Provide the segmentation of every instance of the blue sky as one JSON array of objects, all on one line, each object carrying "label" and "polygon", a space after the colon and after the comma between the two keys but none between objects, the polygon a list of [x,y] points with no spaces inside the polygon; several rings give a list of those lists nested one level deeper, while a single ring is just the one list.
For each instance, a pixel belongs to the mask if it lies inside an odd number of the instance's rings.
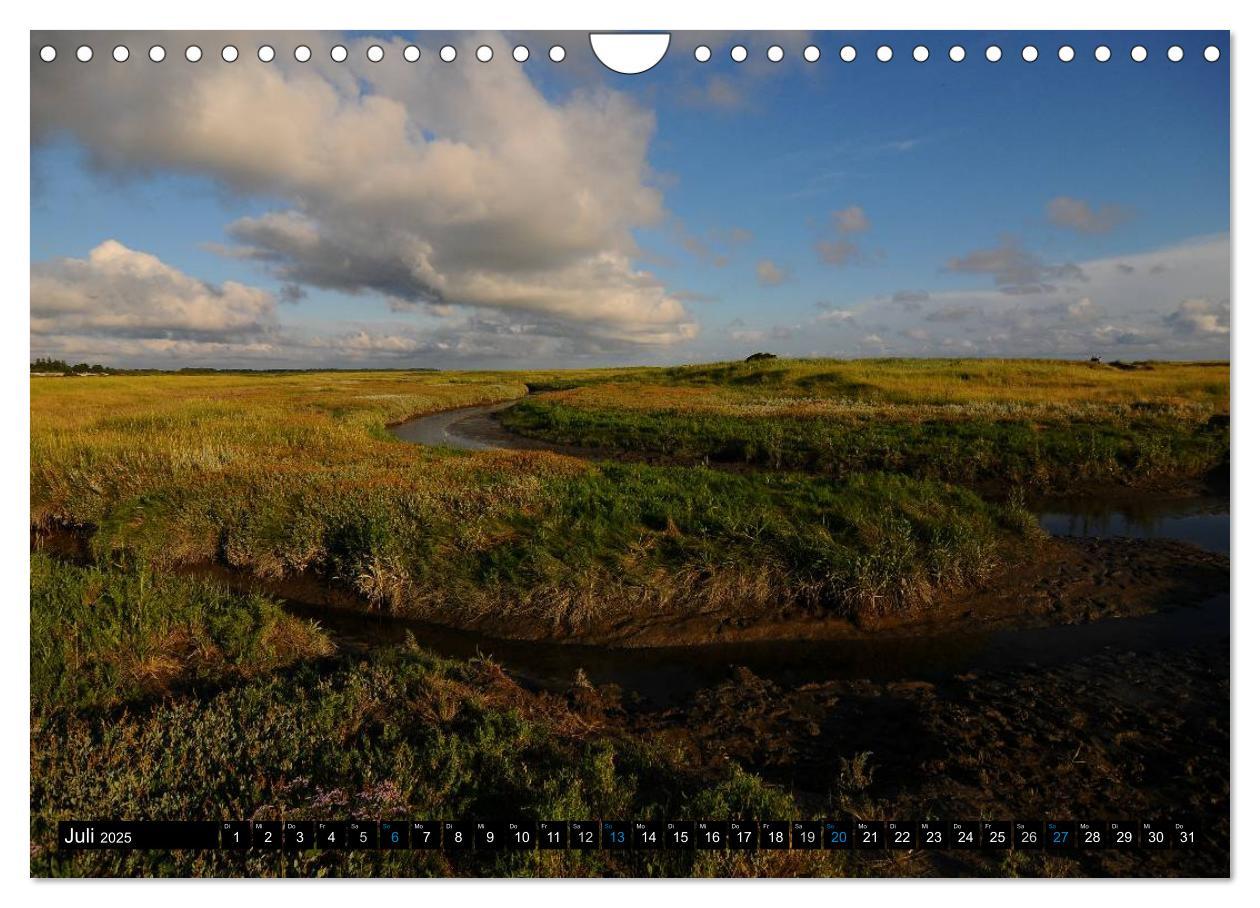
[{"label": "blue sky", "polygon": [[[32,46],[56,45],[57,61],[32,63],[32,353],[126,365],[543,366],[720,360],[762,349],[798,356],[934,355],[1227,358],[1229,350],[1229,59],[1226,33],[860,33],[675,35],[665,60],[644,75],[620,76],[601,67],[580,35],[234,35],[242,59],[225,65],[205,37],[33,34]],[[347,64],[329,62],[325,48],[341,40],[351,51]],[[316,51],[310,64],[293,63],[290,48],[305,41]],[[123,41],[133,49],[128,63],[110,61],[107,49]],[[192,41],[208,48],[200,64],[180,59]],[[251,49],[274,43],[278,60],[260,64]],[[165,63],[143,59],[155,40],[169,47]],[[387,51],[379,65],[360,59],[373,42]],[[490,64],[472,59],[480,42],[497,50]],[[552,42],[569,48],[563,64],[545,58]],[[73,47],[93,44],[93,62],[75,62]],[[437,60],[443,43],[461,49],[453,64]],[[522,66],[508,53],[519,42],[532,49]],[[414,41],[421,61],[407,64],[400,49]],[[691,56],[697,43],[713,48],[704,65]],[[765,60],[770,44],[785,48],[783,63]],[[748,61],[731,62],[732,45],[748,46]],[[800,59],[807,44],[822,50],[816,64]],[[1004,48],[999,63],[983,59],[988,44]],[[1128,58],[1136,43],[1150,50],[1142,64]],[[1109,63],[1094,61],[1098,44],[1113,48]],[[911,59],[916,43],[930,48],[927,63]],[[1056,59],[1063,44],[1077,50],[1071,64]],[[895,50],[888,64],[874,58],[882,43]],[[967,49],[963,63],[947,59],[951,45]],[[1219,62],[1203,60],[1206,45],[1222,48]],[[840,61],[841,45],[857,48],[856,61]],[[1039,48],[1036,63],[1020,59],[1027,44]],[[1165,56],[1172,44],[1186,49],[1180,63]]]}]

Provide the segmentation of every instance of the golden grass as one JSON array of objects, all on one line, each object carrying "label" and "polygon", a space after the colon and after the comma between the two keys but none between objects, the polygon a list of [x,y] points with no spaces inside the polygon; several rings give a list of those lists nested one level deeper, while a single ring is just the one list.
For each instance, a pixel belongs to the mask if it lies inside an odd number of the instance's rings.
[{"label": "golden grass", "polygon": [[550,396],[576,407],[716,414],[754,418],[770,416],[833,417],[886,415],[900,420],[1000,418],[1008,416],[1097,416],[1143,404],[1197,418],[1229,411],[1229,363],[1153,363],[1123,366],[1076,362],[1021,360],[862,360],[846,362],[807,360],[774,360],[755,363],[731,363],[646,371],[554,392]]}]

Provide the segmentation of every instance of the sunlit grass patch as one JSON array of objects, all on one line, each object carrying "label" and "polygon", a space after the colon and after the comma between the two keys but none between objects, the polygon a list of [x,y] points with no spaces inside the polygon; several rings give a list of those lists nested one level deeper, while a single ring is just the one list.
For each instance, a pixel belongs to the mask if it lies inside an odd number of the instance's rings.
[{"label": "sunlit grass patch", "polygon": [[[995,508],[957,489],[892,475],[815,478],[799,475],[735,475],[711,470],[601,465],[539,452],[488,452],[474,455],[404,444],[384,434],[385,425],[418,413],[521,395],[524,376],[369,373],[112,377],[88,383],[67,379],[33,386],[32,517],[34,524],[82,527],[100,561],[126,556],[162,569],[211,563],[269,581],[300,575],[360,596],[370,606],[465,625],[490,621],[517,634],[547,636],[582,632],[629,615],[664,616],[714,608],[750,613],[796,605],[840,614],[921,606],[946,589],[980,581],[991,568],[1004,527]],[[655,421],[667,443],[682,443],[664,419]]]},{"label": "sunlit grass patch", "polygon": [[1155,483],[1198,478],[1228,460],[1228,365],[1161,363],[1137,366],[1033,361],[773,361],[670,368],[639,377],[580,384],[524,401],[502,414],[506,424],[517,432],[565,444],[701,461],[733,462],[838,475],[859,471],[889,471],[956,482],[1066,490],[1082,483]]}]

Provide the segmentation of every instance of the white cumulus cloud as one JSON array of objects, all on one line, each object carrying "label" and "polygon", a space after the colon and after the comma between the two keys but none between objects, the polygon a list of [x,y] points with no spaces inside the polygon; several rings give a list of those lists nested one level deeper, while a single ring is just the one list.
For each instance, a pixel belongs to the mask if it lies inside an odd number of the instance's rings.
[{"label": "white cumulus cloud", "polygon": [[[655,117],[624,94],[596,86],[550,99],[516,65],[435,65],[420,70],[403,60],[403,38],[348,40],[349,59],[338,65],[321,53],[302,65],[281,54],[271,64],[190,64],[172,54],[158,75],[143,66],[97,66],[90,77],[71,66],[39,67],[32,77],[32,131],[35,141],[69,134],[86,146],[96,167],[131,174],[162,169],[207,174],[233,191],[276,200],[276,210],[230,224],[228,253],[257,262],[290,285],[383,295],[397,308],[427,304],[473,307],[544,323],[552,330],[609,346],[674,343],[694,337],[698,327],[681,302],[651,273],[636,265],[635,229],[662,223],[666,211],[646,159]],[[370,64],[364,56],[369,42],[385,47],[385,61]],[[107,42],[146,46],[151,37],[111,35]],[[322,37],[294,35],[268,39],[319,45]],[[195,36],[163,34],[169,47],[195,43]],[[259,41],[242,34],[237,45],[250,48]],[[70,47],[80,42],[71,34],[60,39]]]}]

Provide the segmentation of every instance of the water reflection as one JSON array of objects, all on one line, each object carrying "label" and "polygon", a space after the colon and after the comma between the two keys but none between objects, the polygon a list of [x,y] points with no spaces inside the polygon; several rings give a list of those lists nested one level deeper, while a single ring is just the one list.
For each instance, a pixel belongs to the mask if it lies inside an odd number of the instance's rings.
[{"label": "water reflection", "polygon": [[1186,542],[1214,552],[1228,553],[1230,548],[1229,500],[1225,498],[1197,497],[1196,498],[1139,500],[1118,503],[1102,498],[1059,499],[1038,505],[1040,526],[1053,535],[1076,537],[1126,537],[1146,539],[1170,539]]},{"label": "water reflection", "polygon": [[1221,594],[1196,607],[1183,607],[1144,617],[1103,620],[1088,624],[979,632],[955,632],[930,636],[886,636],[828,641],[774,641],[640,649],[506,640],[409,620],[351,611],[289,604],[294,612],[316,619],[346,645],[369,647],[402,643],[409,633],[418,644],[454,659],[488,655],[521,680],[542,688],[567,688],[580,668],[594,684],[614,683],[648,703],[681,702],[697,690],[723,682],[738,665],[786,686],[829,680],[864,679],[876,680],[937,679],[968,671],[1065,662],[1106,650],[1143,652],[1192,645],[1229,636],[1229,597]]}]

